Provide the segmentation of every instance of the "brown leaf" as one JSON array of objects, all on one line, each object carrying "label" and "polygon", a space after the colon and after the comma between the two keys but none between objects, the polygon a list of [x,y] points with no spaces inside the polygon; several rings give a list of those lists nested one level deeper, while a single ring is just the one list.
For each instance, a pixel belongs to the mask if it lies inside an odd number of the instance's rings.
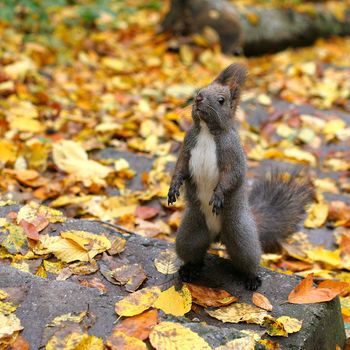
[{"label": "brown leaf", "polygon": [[332,281],[330,280],[321,282],[317,287],[313,287],[313,274],[310,274],[294,288],[288,296],[288,300],[290,303],[299,304],[315,303],[320,302],[329,301],[333,299],[338,295],[342,293],[347,287],[348,289],[349,284],[345,282]]},{"label": "brown leaf", "polygon": [[145,220],[151,219],[158,215],[160,211],[160,209],[152,207],[146,206],[139,206],[136,208],[135,215],[136,217],[140,219]]},{"label": "brown leaf", "polygon": [[129,336],[135,337],[141,340],[147,339],[154,326],[158,323],[158,310],[149,310],[135,316],[129,317],[123,320],[114,328],[113,333],[116,331],[120,331],[124,333]]},{"label": "brown leaf", "polygon": [[147,277],[141,265],[139,264],[127,264],[113,270],[112,273],[114,279],[122,285],[125,285],[127,291],[132,292],[136,291],[144,281]]},{"label": "brown leaf", "polygon": [[120,237],[116,237],[111,243],[111,247],[108,251],[108,252],[110,255],[114,255],[119,254],[124,251],[126,245],[126,241],[124,238]]},{"label": "brown leaf", "polygon": [[226,291],[221,289],[216,289],[197,285],[189,283],[186,283],[187,286],[191,293],[193,302],[204,307],[216,307],[225,306],[230,304],[238,300],[238,299]]},{"label": "brown leaf", "polygon": [[38,231],[35,226],[31,223],[27,222],[26,220],[22,219],[19,224],[23,229],[27,236],[29,238],[35,241],[38,241],[39,239],[39,235]]},{"label": "brown leaf", "polygon": [[90,280],[80,280],[79,283],[84,286],[98,289],[101,293],[102,294],[104,294],[108,292],[107,288],[99,278],[95,277]]},{"label": "brown leaf", "polygon": [[268,298],[261,294],[257,292],[254,292],[252,298],[252,302],[257,306],[263,309],[268,311],[272,311],[272,307],[273,308]]}]

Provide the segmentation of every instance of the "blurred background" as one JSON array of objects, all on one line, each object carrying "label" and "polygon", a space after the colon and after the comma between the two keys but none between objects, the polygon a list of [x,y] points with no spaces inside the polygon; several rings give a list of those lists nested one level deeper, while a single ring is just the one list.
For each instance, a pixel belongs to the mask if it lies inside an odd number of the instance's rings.
[{"label": "blurred background", "polygon": [[[166,199],[171,171],[182,140],[191,123],[191,103],[196,90],[212,81],[222,68],[233,62],[244,62],[249,68],[249,77],[239,110],[236,117],[249,162],[249,176],[253,175],[262,162],[302,164],[309,167],[317,190],[317,200],[310,209],[300,242],[310,239],[313,244],[321,244],[328,249],[335,249],[339,243],[333,234],[349,235],[350,219],[350,148],[350,78],[350,23],[350,1],[251,0],[225,1],[96,0],[16,1],[5,0],[0,3],[0,171],[1,206],[35,201],[63,210],[68,217],[96,218],[106,220],[148,237],[155,237],[172,241],[181,216],[183,201],[168,209]],[[329,264],[317,255],[300,264],[278,260],[267,263],[279,269],[297,272],[319,268],[325,275]]]}]

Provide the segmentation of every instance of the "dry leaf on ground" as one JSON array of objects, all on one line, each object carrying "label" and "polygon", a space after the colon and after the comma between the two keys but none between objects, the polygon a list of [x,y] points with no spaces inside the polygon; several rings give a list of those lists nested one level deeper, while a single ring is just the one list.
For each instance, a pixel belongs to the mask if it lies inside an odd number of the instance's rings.
[{"label": "dry leaf on ground", "polygon": [[153,306],[161,310],[167,314],[170,314],[176,316],[183,316],[191,310],[192,302],[191,294],[188,288],[184,285],[180,291],[176,291],[174,286],[173,286],[166,290],[162,292],[154,303]]},{"label": "dry leaf on ground", "polygon": [[191,293],[193,303],[200,305],[204,307],[217,307],[226,306],[238,300],[237,298],[226,291],[222,289],[211,288],[197,285],[189,283],[186,283],[187,286]]},{"label": "dry leaf on ground", "polygon": [[153,330],[150,334],[150,341],[153,347],[157,350],[210,350],[211,348],[207,342],[196,333],[182,325],[178,323],[170,322],[161,322],[153,328]]},{"label": "dry leaf on ground", "polygon": [[252,300],[253,304],[267,311],[272,311],[272,307],[273,308],[270,302],[267,297],[258,292],[254,292],[252,298]]},{"label": "dry leaf on ground", "polygon": [[230,305],[213,311],[207,310],[206,311],[210,316],[218,319],[224,322],[236,323],[243,322],[261,324],[263,321],[265,316],[269,315],[266,311],[251,305],[243,303],[235,303]]},{"label": "dry leaf on ground", "polygon": [[155,286],[153,287],[147,287],[133,293],[122,299],[115,304],[115,312],[120,316],[134,316],[139,314],[150,308],[161,293],[160,287]]},{"label": "dry leaf on ground", "polygon": [[172,274],[176,273],[179,269],[182,263],[181,262],[177,256],[175,252],[175,251],[167,249],[161,252],[158,257],[154,259],[154,264],[157,270],[158,271],[165,275]]},{"label": "dry leaf on ground", "polygon": [[117,331],[113,331],[113,335],[108,338],[106,342],[107,348],[107,349],[114,350],[147,350],[147,347],[145,343],[141,340],[135,337],[129,336],[124,333],[124,332],[116,330]]},{"label": "dry leaf on ground", "polygon": [[117,326],[113,330],[113,332],[120,331],[124,333],[129,336],[135,337],[141,340],[147,339],[154,326],[158,323],[158,310],[147,310],[141,314],[123,319],[123,320],[118,322]]},{"label": "dry leaf on ground", "polygon": [[345,282],[331,281],[323,281],[316,287],[313,286],[313,274],[310,274],[295,287],[290,293],[288,297],[288,302],[296,304],[300,304],[315,303],[329,301],[333,299],[338,295],[342,293],[347,287],[348,289],[349,284]]}]

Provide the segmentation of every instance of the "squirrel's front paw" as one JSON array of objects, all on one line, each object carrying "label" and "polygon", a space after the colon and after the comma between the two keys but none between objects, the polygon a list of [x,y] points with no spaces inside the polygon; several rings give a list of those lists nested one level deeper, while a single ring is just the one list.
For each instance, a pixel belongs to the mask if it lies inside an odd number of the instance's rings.
[{"label": "squirrel's front paw", "polygon": [[223,207],[224,201],[224,196],[222,192],[218,190],[215,190],[210,200],[209,205],[212,205],[212,210],[213,214],[219,215]]},{"label": "squirrel's front paw", "polygon": [[168,205],[175,203],[177,199],[180,195],[179,188],[180,186],[173,184],[170,188],[168,194]]},{"label": "squirrel's front paw", "polygon": [[245,279],[245,286],[247,290],[255,291],[256,290],[261,286],[262,282],[260,277],[258,276],[251,276]]}]

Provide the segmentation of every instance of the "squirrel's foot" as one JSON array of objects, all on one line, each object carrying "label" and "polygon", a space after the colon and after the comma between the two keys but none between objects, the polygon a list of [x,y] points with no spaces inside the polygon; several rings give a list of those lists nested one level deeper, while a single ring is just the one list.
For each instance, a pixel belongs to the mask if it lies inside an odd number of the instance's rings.
[{"label": "squirrel's foot", "polygon": [[185,282],[191,282],[196,280],[200,277],[201,271],[203,267],[203,263],[188,263],[186,264],[181,266],[179,270],[179,274],[182,281]]},{"label": "squirrel's foot", "polygon": [[218,215],[219,215],[223,207],[224,201],[224,197],[223,192],[218,189],[216,189],[213,194],[210,200],[209,205],[212,205],[212,210],[213,214]]},{"label": "squirrel's foot", "polygon": [[183,178],[181,177],[176,177],[172,180],[168,193],[168,205],[175,203],[177,199],[180,195],[180,188],[183,182]]},{"label": "squirrel's foot", "polygon": [[253,291],[257,290],[260,286],[261,286],[262,282],[261,278],[258,276],[251,276],[245,279],[245,285],[246,289]]}]

